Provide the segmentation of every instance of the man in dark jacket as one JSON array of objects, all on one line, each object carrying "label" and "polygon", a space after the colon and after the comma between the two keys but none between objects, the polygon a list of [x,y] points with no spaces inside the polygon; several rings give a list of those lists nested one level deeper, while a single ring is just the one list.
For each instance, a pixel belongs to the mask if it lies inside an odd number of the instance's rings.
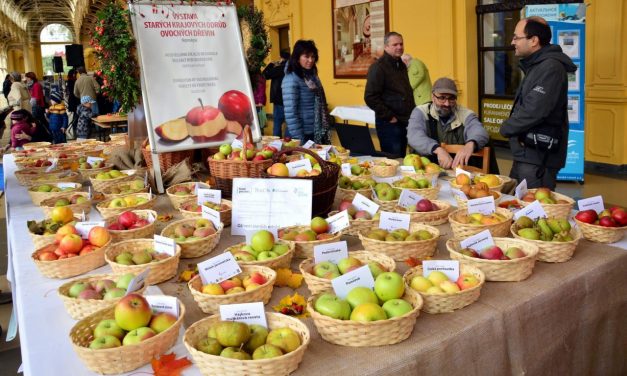
[{"label": "man in dark jacket", "polygon": [[[273,136],[282,137],[282,127],[285,120],[281,85],[285,72],[285,65],[290,56],[289,50],[285,49],[280,52],[281,59],[277,62],[272,62],[263,70],[262,74],[266,80],[271,80],[270,93],[270,102],[273,103]],[[289,136],[287,129],[286,130],[286,136]]]},{"label": "man in dark jacket", "polygon": [[526,179],[528,188],[547,187],[554,191],[558,171],[565,166],[568,138],[567,93],[568,88],[567,73],[575,72],[577,68],[568,56],[563,53],[560,46],[550,44],[551,30],[545,20],[539,17],[533,17],[518,21],[511,44],[515,47],[515,54],[521,58],[519,65],[525,75],[517,92],[509,119],[504,122],[500,129],[501,135],[508,138],[514,161],[509,176],[520,181]]},{"label": "man in dark jacket", "polygon": [[364,97],[366,103],[375,113],[375,124],[382,151],[400,157],[405,156],[407,143],[407,127],[409,118],[415,106],[413,91],[410,85],[406,66],[401,59],[404,52],[403,38],[401,34],[394,32],[388,32],[384,38],[384,55],[369,67]]}]

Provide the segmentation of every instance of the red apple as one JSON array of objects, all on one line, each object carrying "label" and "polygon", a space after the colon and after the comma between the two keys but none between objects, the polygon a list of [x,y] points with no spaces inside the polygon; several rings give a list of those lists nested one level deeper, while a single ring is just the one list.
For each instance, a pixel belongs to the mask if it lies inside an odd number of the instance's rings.
[{"label": "red apple", "polygon": [[246,125],[252,125],[253,121],[253,115],[251,101],[245,94],[237,90],[231,90],[224,93],[219,100],[218,107],[222,112],[227,120],[237,122],[242,128]]},{"label": "red apple", "polygon": [[150,224],[151,223],[147,220],[142,218],[139,218],[133,225],[128,228],[131,229],[135,229],[144,227]]},{"label": "red apple", "polygon": [[480,252],[480,257],[484,259],[493,260],[497,260],[502,259],[500,258],[504,256],[502,249],[495,245],[493,246],[487,247]]},{"label": "red apple", "polygon": [[580,221],[586,223],[591,224],[595,222],[597,220],[598,216],[595,210],[589,209],[590,210],[586,210],[578,212],[575,218]]},{"label": "red apple", "polygon": [[144,297],[135,293],[130,293],[123,298],[115,305],[114,314],[116,323],[123,329],[128,331],[147,326],[151,319],[152,315],[151,307]]},{"label": "red apple", "polygon": [[126,211],[119,215],[118,219],[118,223],[120,223],[125,228],[129,228],[135,224],[139,219],[138,215],[131,211]]},{"label": "red apple", "polygon": [[58,256],[55,253],[46,251],[47,252],[41,252],[38,257],[39,261],[52,261],[57,260]]},{"label": "red apple", "polygon": [[64,236],[61,240],[59,244],[59,249],[64,253],[75,253],[80,251],[83,245],[82,239],[79,235],[75,234],[69,234]]},{"label": "red apple", "polygon": [[211,106],[204,106],[201,101],[201,106],[193,108],[188,112],[185,118],[189,135],[190,135],[195,142],[202,142],[219,141],[224,140],[226,133],[226,120],[221,110]]},{"label": "red apple", "polygon": [[614,221],[620,226],[627,226],[627,212],[626,212],[621,208],[616,208],[615,210],[611,211],[611,216]]},{"label": "red apple", "polygon": [[428,212],[433,211],[433,207],[431,201],[430,201],[427,199],[423,199],[419,201],[416,206],[417,211],[422,212]]},{"label": "red apple", "polygon": [[605,216],[599,219],[599,225],[605,227],[618,227],[616,221],[609,216]]},{"label": "red apple", "polygon": [[114,223],[113,223],[108,226],[107,225],[107,229],[112,230],[119,231],[127,229],[121,224],[117,222],[116,222]]}]

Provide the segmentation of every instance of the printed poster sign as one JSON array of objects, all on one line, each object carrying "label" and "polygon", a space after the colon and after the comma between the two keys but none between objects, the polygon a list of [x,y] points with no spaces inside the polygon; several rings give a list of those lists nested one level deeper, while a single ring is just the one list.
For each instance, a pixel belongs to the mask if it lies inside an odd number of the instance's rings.
[{"label": "printed poster sign", "polygon": [[500,135],[499,131],[503,122],[508,119],[513,105],[513,100],[509,99],[483,98],[482,101],[482,123],[492,139],[506,141],[507,139]]}]

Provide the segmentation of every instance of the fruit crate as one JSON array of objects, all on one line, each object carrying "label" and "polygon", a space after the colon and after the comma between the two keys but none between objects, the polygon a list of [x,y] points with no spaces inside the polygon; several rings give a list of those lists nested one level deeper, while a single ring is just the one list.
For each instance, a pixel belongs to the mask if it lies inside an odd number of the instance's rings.
[{"label": "fruit crate", "polygon": [[154,239],[135,239],[131,240],[127,240],[111,245],[106,251],[104,255],[104,259],[110,266],[114,274],[122,274],[131,273],[138,275],[143,272],[148,267],[150,270],[144,282],[148,285],[152,285],[161,283],[175,276],[177,272],[181,251],[181,247],[177,244],[175,254],[167,258],[154,262],[150,262],[146,264],[134,265],[123,265],[115,262],[115,258],[122,252],[129,252],[133,254],[144,251],[146,249],[152,249],[154,245]]},{"label": "fruit crate", "polygon": [[[295,250],[295,246],[293,242],[277,239],[274,244],[284,244],[288,246],[288,251],[282,255],[279,255],[278,257],[270,259],[258,261],[238,261],[238,264],[244,266],[262,266],[274,269],[285,268],[290,268],[292,258],[293,258]],[[224,252],[232,252],[232,250],[238,247],[244,246],[247,243],[239,243],[227,248]]]},{"label": "fruit crate", "polygon": [[515,223],[511,225],[510,230],[514,238],[519,239],[523,241],[536,246],[539,248],[539,252],[537,256],[537,261],[549,262],[554,263],[565,262],[571,259],[582,236],[581,230],[577,227],[572,227],[569,234],[574,240],[566,242],[551,241],[533,240],[524,238],[518,235],[518,229]]},{"label": "fruit crate", "polygon": [[[202,256],[212,252],[219,242],[224,225],[220,224],[216,230],[216,233],[196,240],[177,243],[181,248],[181,258],[194,258]],[[184,224],[193,224],[200,218],[188,218],[176,221],[169,224],[162,230],[161,235],[170,238],[174,233],[177,226]]]},{"label": "fruit crate", "polygon": [[432,256],[437,251],[437,242],[440,236],[440,231],[435,227],[427,225],[415,223],[411,223],[409,231],[411,233],[421,230],[426,230],[432,235],[432,239],[409,241],[384,241],[365,237],[370,230],[376,229],[376,227],[359,232],[359,238],[365,250],[371,252],[376,252],[381,253],[392,258],[396,261],[402,262],[411,257],[418,259],[425,259]]},{"label": "fruit crate", "polygon": [[106,264],[104,255],[111,245],[110,241],[98,249],[83,255],[58,260],[46,261],[40,261],[38,257],[40,253],[47,249],[50,245],[40,248],[32,253],[31,257],[40,273],[46,277],[51,278],[63,279],[72,277],[83,274],[102,266]]}]

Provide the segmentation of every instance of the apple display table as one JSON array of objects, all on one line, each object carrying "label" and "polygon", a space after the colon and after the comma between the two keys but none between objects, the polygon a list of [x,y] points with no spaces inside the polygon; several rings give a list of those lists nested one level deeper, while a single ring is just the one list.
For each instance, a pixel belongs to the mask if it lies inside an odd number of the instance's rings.
[{"label": "apple display table", "polygon": [[128,120],[126,115],[121,116],[117,114],[99,115],[91,120],[97,127],[97,133],[100,141],[106,141],[107,136],[111,133],[115,133],[121,129],[126,129],[128,126]]},{"label": "apple display table", "polygon": [[[624,313],[627,308],[627,240],[610,246],[582,240],[572,260],[561,264],[536,263],[533,274],[524,282],[486,282],[478,302],[453,313],[432,315],[421,312],[412,335],[405,341],[392,346],[355,348],[336,346],[322,340],[310,318],[303,320],[311,332],[311,341],[302,362],[294,375],[342,374],[347,375],[444,375],[464,373],[474,375],[497,374],[626,374],[627,348],[623,345],[627,334],[627,321]],[[83,364],[73,350],[68,335],[75,321],[70,318],[55,290],[68,280],[48,279],[40,275],[30,257],[33,247],[26,226],[26,220],[43,218],[43,212],[31,203],[25,188],[18,185],[14,176],[15,166],[12,155],[4,156],[6,190],[7,228],[9,248],[9,276],[14,294],[14,307],[19,325],[24,375],[94,375]],[[148,291],[176,296],[186,305],[185,328],[205,317],[192,298],[186,283],[178,283],[176,277]],[[192,264],[222,253],[228,246],[243,241],[243,237],[231,236],[227,228],[214,252],[200,258],[182,260],[179,265],[179,272]],[[439,240],[435,259],[449,259],[444,242],[451,236],[450,225],[437,226],[444,236]],[[283,296],[294,294],[294,289],[276,287],[265,309],[270,312]],[[172,207],[166,196],[161,195],[154,210],[181,216]],[[350,250],[362,249],[358,238],[345,236]],[[173,349],[179,356],[189,356],[180,339]],[[454,202],[446,184],[438,199]],[[199,375],[199,370],[194,365],[183,372],[184,376]],[[152,373],[149,365],[128,374]],[[310,295],[304,283],[296,292],[306,297]],[[112,271],[108,265],[89,273],[106,273]],[[397,263],[397,270],[402,273],[408,269],[404,263]],[[97,211],[92,210],[90,220],[100,219]],[[293,260],[292,269],[297,271],[300,260]],[[168,223],[158,222],[157,234]]]},{"label": "apple display table", "polygon": [[337,117],[341,119],[346,123],[349,121],[363,122],[367,124],[374,125],[375,123],[375,115],[374,111],[367,106],[363,105],[364,106],[338,106],[333,109],[330,114]]}]

